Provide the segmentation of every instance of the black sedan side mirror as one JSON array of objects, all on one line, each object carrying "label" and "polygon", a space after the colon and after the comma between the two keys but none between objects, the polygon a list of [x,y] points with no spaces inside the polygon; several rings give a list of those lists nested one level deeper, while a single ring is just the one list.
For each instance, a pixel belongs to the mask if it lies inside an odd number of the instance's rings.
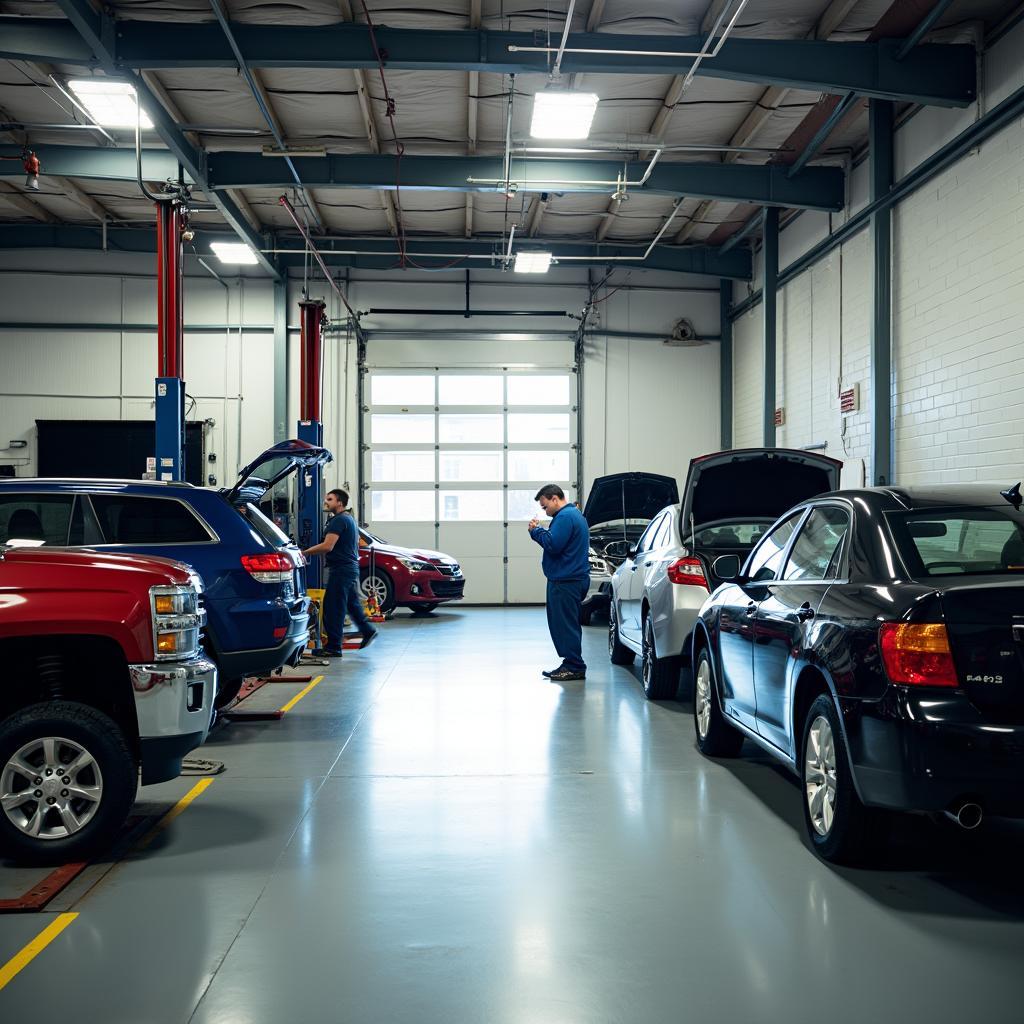
[{"label": "black sedan side mirror", "polygon": [[628,559],[634,559],[636,555],[638,550],[636,546],[631,546],[628,551],[627,556]]},{"label": "black sedan side mirror", "polygon": [[742,565],[739,556],[732,554],[728,554],[717,557],[712,564],[712,570],[715,576],[722,580],[729,581],[733,581],[739,578]]}]

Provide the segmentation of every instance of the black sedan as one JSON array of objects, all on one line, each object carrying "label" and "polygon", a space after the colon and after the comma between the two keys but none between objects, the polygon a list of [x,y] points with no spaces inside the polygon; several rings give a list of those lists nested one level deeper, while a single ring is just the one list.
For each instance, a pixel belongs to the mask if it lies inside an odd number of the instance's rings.
[{"label": "black sedan", "polygon": [[996,486],[966,485],[946,488],[884,488],[840,491],[803,503],[779,519],[742,565],[736,555],[717,558],[713,572],[727,581],[707,599],[694,632],[695,726],[698,748],[709,757],[736,756],[747,737],[798,773],[803,788],[805,824],[812,847],[825,859],[853,863],[868,853],[880,809],[942,813],[966,828],[978,827],[984,814],[1024,817],[1024,523],[1018,486],[1001,493]]}]

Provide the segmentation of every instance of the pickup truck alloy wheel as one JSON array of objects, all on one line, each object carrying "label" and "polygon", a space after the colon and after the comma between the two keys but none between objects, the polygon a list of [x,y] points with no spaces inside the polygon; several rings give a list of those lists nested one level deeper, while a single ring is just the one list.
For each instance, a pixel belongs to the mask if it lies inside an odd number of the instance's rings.
[{"label": "pickup truck alloy wheel", "polygon": [[830,832],[835,815],[836,793],[836,760],[834,739],[830,723],[824,716],[818,716],[812,722],[808,730],[805,754],[805,788],[810,820],[817,833],[825,837]]},{"label": "pickup truck alloy wheel", "polygon": [[138,763],[129,748],[123,727],[100,709],[76,701],[50,700],[28,706],[0,721],[0,853],[31,863],[63,863],[86,860],[109,845],[122,827],[134,801],[138,780]]},{"label": "pickup truck alloy wheel", "polygon": [[92,754],[81,744],[62,736],[44,736],[26,743],[7,760],[0,773],[0,804],[9,821],[25,835],[43,840],[63,839],[80,831],[94,818],[103,796],[103,779],[101,770]]}]

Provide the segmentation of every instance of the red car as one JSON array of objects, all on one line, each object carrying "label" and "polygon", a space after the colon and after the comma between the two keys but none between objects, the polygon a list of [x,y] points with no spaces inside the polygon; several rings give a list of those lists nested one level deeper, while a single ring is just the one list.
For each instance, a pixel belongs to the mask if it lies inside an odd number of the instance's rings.
[{"label": "red car", "polygon": [[465,578],[457,561],[446,554],[430,550],[405,548],[390,544],[360,527],[360,558],[361,584],[364,595],[375,597],[382,612],[386,613],[398,607],[407,607],[415,614],[427,614],[443,603],[462,599],[465,586]]}]

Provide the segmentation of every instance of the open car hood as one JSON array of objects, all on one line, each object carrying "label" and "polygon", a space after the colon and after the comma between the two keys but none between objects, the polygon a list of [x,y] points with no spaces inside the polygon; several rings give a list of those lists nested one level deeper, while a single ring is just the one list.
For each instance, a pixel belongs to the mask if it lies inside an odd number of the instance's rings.
[{"label": "open car hood", "polygon": [[635,520],[650,521],[661,509],[679,502],[677,483],[673,478],[646,472],[627,472],[604,476],[594,480],[583,511],[583,515],[591,528],[607,523]]},{"label": "open car hood", "polygon": [[315,446],[298,439],[290,439],[281,442],[268,449],[240,471],[239,479],[233,487],[222,492],[233,505],[242,502],[258,502],[265,493],[299,467],[307,468],[333,462],[333,455],[328,449]]},{"label": "open car hood", "polygon": [[694,527],[720,520],[773,520],[801,501],[838,488],[842,462],[817,453],[800,450],[759,448],[728,451],[702,456],[691,461],[683,496],[681,526],[685,534],[690,529],[691,515]]}]

